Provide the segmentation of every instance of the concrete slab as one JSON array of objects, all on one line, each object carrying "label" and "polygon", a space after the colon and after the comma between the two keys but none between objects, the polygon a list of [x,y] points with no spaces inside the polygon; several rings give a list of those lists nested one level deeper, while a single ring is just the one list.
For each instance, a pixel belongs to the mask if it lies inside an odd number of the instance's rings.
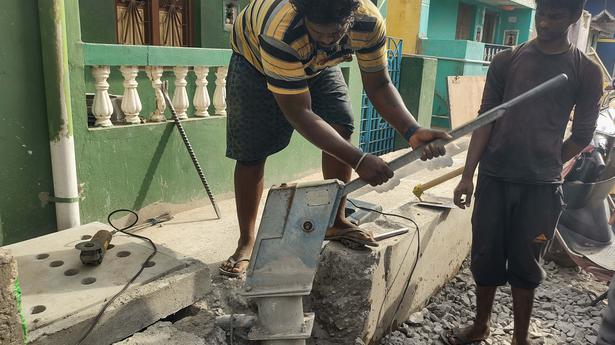
[{"label": "concrete slab", "polygon": [[[336,344],[354,344],[355,339],[370,338],[373,342],[385,330],[384,325],[392,319],[392,307],[398,305],[401,300],[400,295],[414,259],[416,241],[411,240],[415,233],[411,231],[407,236],[387,240],[378,251],[362,252],[351,251],[335,243],[329,244],[323,253],[320,272],[324,275],[316,280],[320,287],[314,290],[315,301],[323,296],[330,299],[314,304],[317,315],[321,316],[309,344],[323,345]],[[424,303],[458,268],[468,251],[470,211],[445,211],[429,209],[407,208],[408,203],[417,200],[412,194],[413,187],[418,183],[423,183],[456,168],[464,163],[466,142],[460,142],[453,155],[435,162],[416,162],[401,174],[402,178],[394,189],[365,187],[350,196],[382,206],[384,211],[397,211],[413,217],[422,224],[423,258],[417,268],[406,297],[403,301],[407,306],[400,307],[396,319],[402,320],[408,313]],[[219,330],[212,325],[214,315],[250,312],[244,304],[236,302],[237,294],[241,289],[241,282],[217,277],[217,266],[234,252],[239,234],[234,199],[226,199],[218,202],[223,215],[222,219],[216,219],[212,208],[204,201],[202,207],[177,214],[174,219],[160,226],[146,229],[141,232],[172,251],[206,262],[214,272],[214,280],[221,280],[209,296],[218,295],[214,303],[203,307],[201,312],[159,329],[162,339],[171,331],[167,327],[199,336],[207,344],[220,342],[211,340]],[[458,179],[454,179],[429,191],[428,194],[450,198]],[[398,226],[407,226],[407,222],[400,220],[398,225],[390,226],[392,218],[384,222],[380,219],[374,224],[376,232],[383,232]],[[167,209],[161,205],[153,205],[141,218],[156,216]],[[323,179],[321,174],[317,173],[293,182],[305,182]],[[133,344],[150,345],[147,339],[135,335]],[[385,156],[385,160],[390,160],[406,152],[400,151]],[[376,312],[383,314],[384,321],[374,322]],[[321,312],[323,306],[331,309],[331,313]],[[335,267],[349,267],[346,271],[335,270]],[[353,324],[359,325],[352,331],[348,331]],[[324,273],[329,269],[333,270],[328,276]],[[262,210],[266,191],[260,205]],[[235,343],[241,343],[241,339],[235,339]],[[353,339],[349,334],[358,334]],[[382,311],[377,310],[382,305]]]},{"label": "concrete slab", "polygon": [[[76,344],[104,303],[124,286],[140,268],[144,261],[152,252],[152,248],[141,240],[121,234],[115,235],[111,243],[114,247],[109,250],[101,265],[94,267],[82,265],[75,245],[102,229],[113,230],[108,226],[97,222],[8,246],[15,256],[20,272],[20,278],[23,294],[23,303],[31,344]],[[158,245],[158,253],[153,257],[154,266],[145,268],[129,290],[111,306],[85,344],[108,344],[121,339],[172,313],[191,304],[204,296],[210,285],[209,271],[205,265]]]}]

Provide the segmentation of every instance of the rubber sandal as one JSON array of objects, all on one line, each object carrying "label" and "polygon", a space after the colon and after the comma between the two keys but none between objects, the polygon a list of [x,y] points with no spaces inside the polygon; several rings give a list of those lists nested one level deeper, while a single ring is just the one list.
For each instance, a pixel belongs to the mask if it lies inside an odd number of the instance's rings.
[{"label": "rubber sandal", "polygon": [[[375,240],[371,234],[357,227],[351,227],[347,228],[338,230],[336,234],[331,236],[325,236],[325,240],[345,242],[346,241],[350,242],[364,246],[375,247],[379,246],[378,242]],[[370,238],[369,240],[365,240],[364,237]]]},{"label": "rubber sandal", "polygon": [[[227,270],[222,267],[224,266],[220,266],[219,269],[220,274],[230,277],[235,278],[242,276],[247,268],[247,265],[242,271],[236,272]],[[236,268],[239,263],[244,262],[250,262],[250,258],[246,257],[243,257],[237,260],[235,260],[232,256],[228,258],[226,262],[231,264],[232,265],[232,269]]]}]

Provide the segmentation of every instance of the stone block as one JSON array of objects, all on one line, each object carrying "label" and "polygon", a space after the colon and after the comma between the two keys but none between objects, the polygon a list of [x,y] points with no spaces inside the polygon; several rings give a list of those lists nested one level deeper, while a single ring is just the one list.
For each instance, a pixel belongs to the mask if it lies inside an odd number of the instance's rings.
[{"label": "stone block", "polygon": [[0,248],[0,344],[5,345],[16,345],[24,343],[22,325],[16,293],[17,268],[17,264],[10,252]]}]

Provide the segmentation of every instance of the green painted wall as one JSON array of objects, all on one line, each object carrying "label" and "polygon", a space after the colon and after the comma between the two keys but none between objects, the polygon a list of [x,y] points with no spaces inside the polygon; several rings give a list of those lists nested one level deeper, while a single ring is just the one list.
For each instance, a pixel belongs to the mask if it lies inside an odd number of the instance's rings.
[{"label": "green painted wall", "polygon": [[[399,91],[405,104],[421,126],[431,128],[432,112],[434,95],[437,67],[438,63],[436,59],[417,57],[404,56],[401,63]],[[400,149],[408,146],[403,137],[396,133],[396,148]]]},{"label": "green painted wall", "polygon": [[[229,32],[225,31],[223,27],[223,4],[222,0],[194,0],[193,3],[193,46],[198,47],[225,48],[230,48],[229,39]],[[84,42],[114,44],[117,42],[116,37],[116,29],[114,1],[108,0],[79,0],[79,7],[82,25],[81,26],[82,38]],[[249,0],[239,0],[240,9],[244,8],[249,2]]]},{"label": "green painted wall", "polygon": [[428,35],[429,22],[430,14],[430,0],[421,0],[421,9],[419,29],[419,39],[426,39]]},{"label": "green painted wall", "polygon": [[[86,117],[82,115],[75,119],[75,134],[76,138],[79,181],[83,183],[85,200],[81,202],[83,222],[103,219],[113,208],[126,207],[137,210],[155,202],[182,204],[197,200],[207,205],[208,201],[178,133],[171,123],[126,126],[104,129],[87,129]],[[194,119],[183,122],[186,130],[215,194],[227,193],[233,191],[232,176],[234,161],[225,158],[225,117],[213,117],[208,119]],[[266,174],[266,185],[272,185],[294,179],[318,170],[320,166],[320,151],[296,133],[289,148],[269,159]],[[345,70],[354,109],[360,110],[360,97],[361,83],[356,63],[351,63]],[[143,105],[142,115],[147,117],[154,107],[154,96],[149,83],[142,72],[139,79],[139,91]],[[76,82],[74,94],[80,95],[94,90],[88,67],[79,66],[81,73],[86,73],[85,82]],[[117,69],[113,66],[110,91],[117,94],[122,92],[121,77]],[[76,61],[84,61],[82,57],[75,57]],[[173,79],[166,72],[164,78]],[[174,59],[182,59],[180,53]],[[193,91],[189,91],[189,97],[192,98]],[[145,48],[134,47],[140,51]],[[211,79],[209,85],[215,85]],[[356,125],[360,124],[357,117]]]},{"label": "green painted wall", "polygon": [[[171,123],[88,130],[84,115],[75,119],[77,143],[78,174],[80,182],[84,184],[85,200],[81,202],[83,223],[102,219],[115,208],[125,207],[137,210],[152,203],[161,202],[180,204],[198,200],[207,205],[207,198],[178,133]],[[196,119],[185,121],[184,126],[215,194],[227,193],[233,190],[232,173],[235,161],[225,158],[226,119],[222,117],[214,117],[207,119]],[[290,147],[268,159],[265,182],[267,186],[291,180],[319,170],[321,152],[295,132]],[[354,95],[361,81],[358,75],[350,73],[350,88]],[[360,109],[360,98],[352,97],[354,109]]]},{"label": "green painted wall", "polygon": [[[224,23],[223,10],[223,0],[202,0],[200,12],[203,22],[201,26],[201,47],[216,48],[230,48],[230,32],[224,30],[223,21]],[[250,0],[239,0],[239,9],[240,11],[247,6]]]},{"label": "green painted wall", "polygon": [[[502,10],[495,6],[490,6],[475,0],[431,0],[427,3],[428,9],[428,16],[427,39],[456,39],[456,33],[457,19],[459,3],[461,2],[475,6],[474,17],[474,24],[473,35],[476,31],[476,27],[483,25],[485,9],[499,14],[499,23],[496,30],[496,44],[503,44],[503,30],[519,30],[519,43],[524,42],[528,40],[532,24],[533,12],[532,8],[518,9],[510,12]],[[517,17],[517,23],[510,23],[508,17]]]},{"label": "green painted wall", "polygon": [[[82,222],[104,221],[108,212],[121,207],[139,209],[152,203],[161,202],[183,204],[196,201],[208,206],[207,198],[178,133],[171,123],[123,126],[105,129],[89,129],[87,125],[85,93],[93,90],[89,67],[85,65],[85,55],[81,34],[80,9],[96,3],[74,0],[65,0],[71,95],[78,179],[83,188],[83,199],[80,205]],[[6,89],[0,96],[3,106],[0,114],[4,124],[0,129],[0,141],[4,168],[0,172],[0,245],[11,243],[46,234],[55,230],[54,204],[42,205],[38,194],[46,191],[53,195],[49,151],[49,142],[37,6],[31,2],[15,2],[0,13],[0,20],[11,25],[0,38],[1,44],[15,48],[0,53],[0,80],[11,87]],[[232,191],[232,174],[234,162],[224,157],[225,145],[225,118],[214,117],[207,119],[193,119],[185,121],[184,125],[214,191],[218,195]],[[320,152],[296,133],[289,148],[270,158],[266,173],[266,184],[271,185],[294,179],[320,169]],[[362,85],[357,63],[345,64],[345,74],[349,86],[352,104],[356,114],[355,123],[358,130]],[[139,90],[144,108],[141,115],[147,118],[153,107],[153,94],[145,74],[141,71]],[[121,93],[121,78],[115,65],[110,79],[111,93]],[[99,31],[86,31],[91,40],[102,39]],[[124,61],[134,59],[139,48],[135,47],[135,55],[127,54]],[[356,134],[353,139],[355,145],[358,139]]]},{"label": "green painted wall", "polygon": [[[519,30],[518,44],[525,42],[529,39],[532,26],[533,16],[533,9],[518,9],[510,12],[500,11],[500,23],[497,34],[496,41],[499,44],[504,44],[503,40],[504,30]],[[510,23],[510,18],[514,18],[515,23]]]},{"label": "green painted wall", "polygon": [[[484,75],[484,70],[480,64],[468,63],[453,61],[449,61],[440,59],[438,62],[435,86],[435,90],[432,125],[436,127],[450,128],[448,97],[447,77],[461,75]],[[484,49],[484,44],[479,42],[472,41],[452,40],[435,40],[429,39],[422,42],[423,54],[431,56],[439,56],[459,59],[476,60],[482,60]]]},{"label": "green painted wall", "polygon": [[53,193],[45,94],[41,56],[39,17],[37,1],[9,1],[4,3],[0,15],[0,20],[3,24],[3,31],[0,35],[0,46],[7,48],[0,50],[0,83],[5,86],[0,94],[0,120],[2,124],[0,131],[1,162],[0,166],[0,246],[49,233],[55,229],[55,211],[52,204],[42,205],[38,193],[45,192]]},{"label": "green painted wall", "polygon": [[443,39],[446,40],[451,39],[455,39],[456,33],[456,26],[459,0],[431,0],[429,14],[427,38],[437,40]]},{"label": "green painted wall", "polygon": [[81,26],[82,38],[84,42],[115,44],[117,41],[116,36],[115,1],[107,0],[79,0],[80,20],[83,25]]}]

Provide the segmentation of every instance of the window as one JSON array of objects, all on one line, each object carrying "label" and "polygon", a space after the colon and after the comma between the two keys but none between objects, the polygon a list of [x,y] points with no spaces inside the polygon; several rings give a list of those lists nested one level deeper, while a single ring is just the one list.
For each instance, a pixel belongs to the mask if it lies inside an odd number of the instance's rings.
[{"label": "window", "polygon": [[117,43],[122,44],[151,45],[178,46],[192,46],[192,0],[116,0],[116,23]]},{"label": "window", "polygon": [[504,32],[503,43],[504,45],[513,46],[517,45],[518,43],[519,30],[505,30]]}]

